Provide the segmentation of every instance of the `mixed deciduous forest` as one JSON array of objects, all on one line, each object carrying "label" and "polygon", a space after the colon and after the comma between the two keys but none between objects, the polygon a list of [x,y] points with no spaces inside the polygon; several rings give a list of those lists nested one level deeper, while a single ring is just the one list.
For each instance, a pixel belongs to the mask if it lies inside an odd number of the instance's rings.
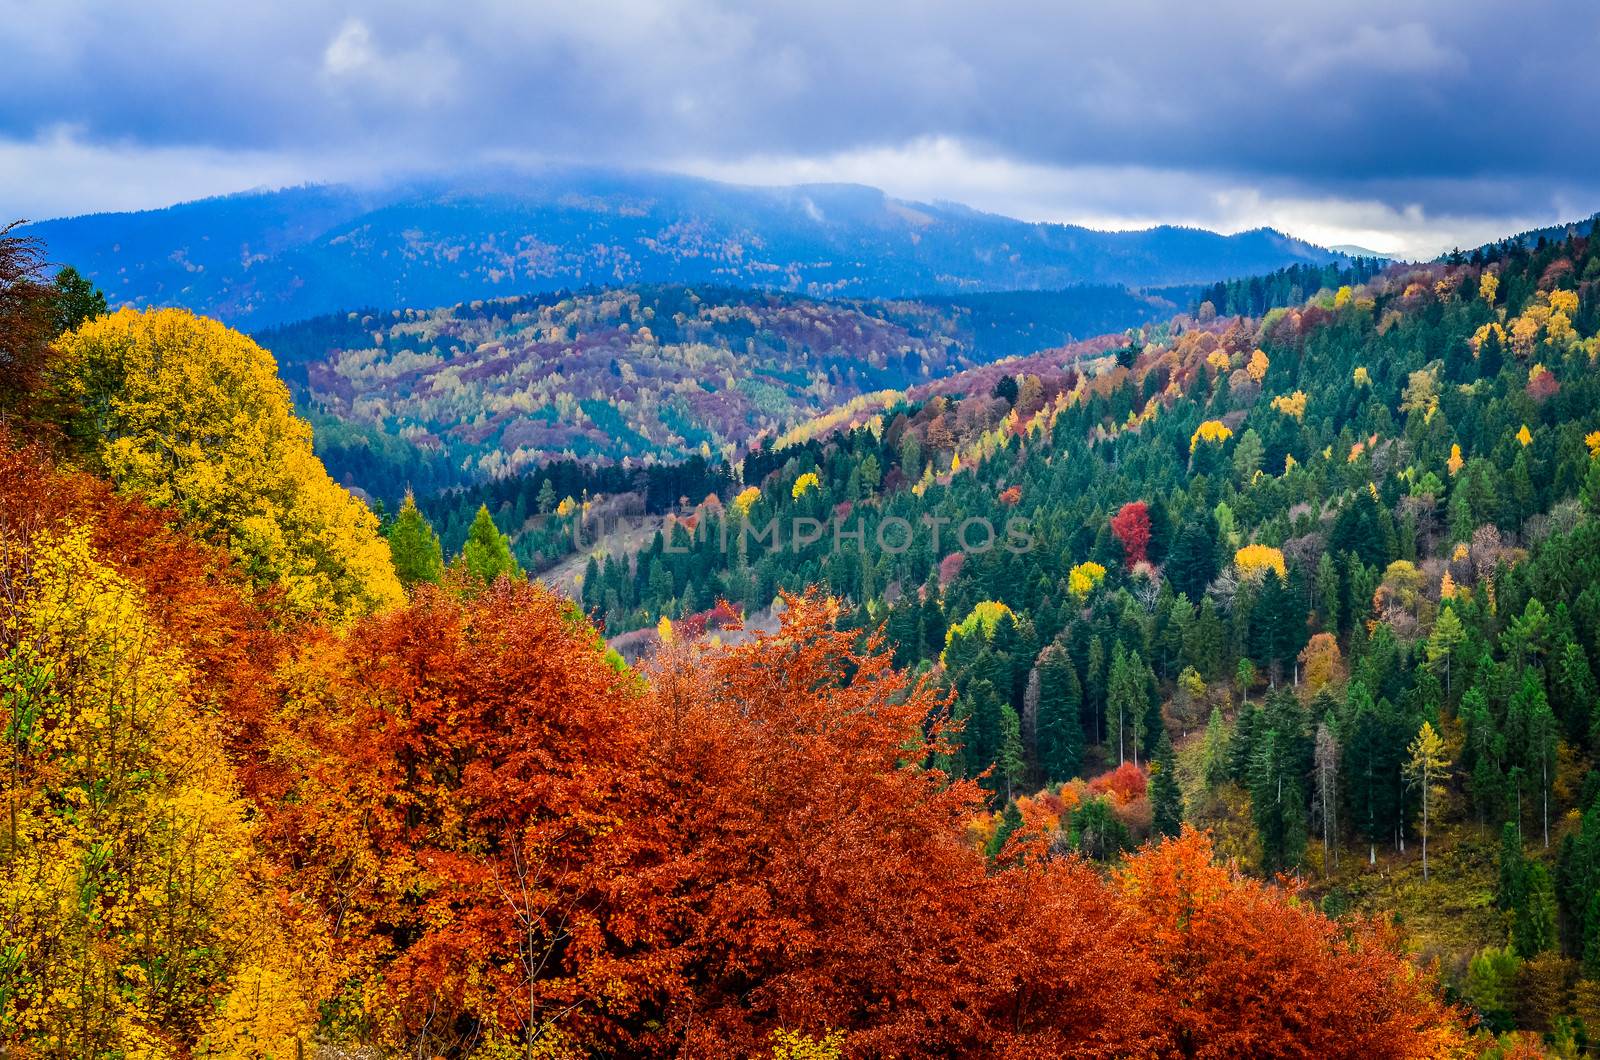
[{"label": "mixed deciduous forest", "polygon": [[[764,617],[780,594],[816,584],[856,605],[846,622],[885,633],[896,662],[945,688],[963,737],[939,764],[988,792],[972,834],[995,857],[1016,833],[1044,829],[1058,848],[1110,863],[1150,839],[1202,826],[1233,863],[1264,879],[1289,873],[1326,912],[1398,913],[1423,959],[1436,960],[1446,990],[1492,1030],[1541,1032],[1557,1050],[1585,1050],[1599,1013],[1596,845],[1600,832],[1600,569],[1595,563],[1600,497],[1600,258],[1588,233],[1494,246],[1424,267],[1400,266],[1252,317],[1221,316],[1207,299],[1189,320],[1144,329],[1120,345],[979,368],[828,422],[838,429],[746,455],[740,494],[679,513],[638,555],[594,555],[580,584],[585,607],[635,653],[682,621],[703,626],[712,600]],[[1013,549],[987,527],[956,537],[971,518],[1028,520],[1031,548]],[[1271,283],[1224,285],[1222,298],[1275,287]]]},{"label": "mixed deciduous forest", "polygon": [[298,401],[318,427],[318,452],[339,480],[394,503],[408,487],[429,492],[511,476],[563,460],[631,468],[680,463],[694,454],[715,462],[731,460],[756,434],[778,432],[867,393],[907,387],[975,365],[1170,316],[1189,301],[1189,288],[1139,294],[1121,287],[1080,287],[1057,292],[1017,292],[953,299],[841,302],[723,287],[695,288],[677,286],[610,289],[475,302],[440,309],[347,313],[269,329],[256,337],[274,354]]},{"label": "mixed deciduous forest", "polygon": [[[1401,1057],[1582,1055],[1600,1035],[1600,249],[1590,233],[1493,246],[1437,264],[1224,288],[1217,297],[1271,300],[1261,309],[1211,300],[1131,332],[850,403],[746,451],[646,471],[566,462],[463,492],[447,468],[370,507],[328,470],[275,357],[253,339],[186,310],[110,309],[76,271],[46,272],[43,247],[11,229],[0,235],[0,975],[0,1040],[18,1057],[751,1056]],[[571,600],[525,574],[624,483],[661,527],[638,549],[590,554]],[[453,330],[488,373],[493,313],[402,314],[414,326]],[[378,379],[415,400],[387,344],[368,375],[339,357],[307,383]],[[675,289],[541,302],[551,313],[689,296]]]}]

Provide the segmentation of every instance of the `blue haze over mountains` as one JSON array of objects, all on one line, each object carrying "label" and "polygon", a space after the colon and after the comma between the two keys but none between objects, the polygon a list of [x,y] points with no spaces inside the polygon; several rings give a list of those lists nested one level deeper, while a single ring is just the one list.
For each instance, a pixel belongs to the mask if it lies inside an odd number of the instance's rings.
[{"label": "blue haze over mountains", "polygon": [[955,205],[906,202],[859,184],[750,188],[677,175],[552,166],[532,171],[487,171],[374,185],[322,185],[240,193],[151,211],[98,214],[31,224],[56,262],[73,264],[102,286],[113,304],[181,305],[250,330],[346,309],[443,306],[465,301],[578,288],[670,283],[766,288],[815,297],[873,298],[1051,290],[1079,285],[1170,287],[1267,272],[1293,263],[1342,261],[1344,256],[1265,228],[1231,235],[1167,226],[1143,231],[1105,232],[1075,226],[1024,222]]}]

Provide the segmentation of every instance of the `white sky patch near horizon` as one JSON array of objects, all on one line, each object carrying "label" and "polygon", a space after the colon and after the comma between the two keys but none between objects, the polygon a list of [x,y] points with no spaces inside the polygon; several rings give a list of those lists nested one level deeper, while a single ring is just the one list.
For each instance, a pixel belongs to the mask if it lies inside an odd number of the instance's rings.
[{"label": "white sky patch near horizon", "polygon": [[1227,234],[1268,226],[1321,246],[1353,245],[1397,257],[1424,261],[1457,247],[1467,249],[1537,227],[1586,218],[1599,204],[1555,204],[1548,212],[1490,216],[1429,215],[1420,204],[1392,205],[1377,199],[1352,199],[1291,189],[1265,190],[1228,175],[1130,166],[1055,167],[977,154],[958,141],[942,137],[916,141],[903,147],[869,149],[823,157],[756,157],[729,163],[686,158],[670,164],[678,171],[741,184],[858,183],[878,187],[896,197],[924,201],[950,201],[1023,220],[1073,224],[1104,230],[1137,230],[1165,224],[1203,228]]},{"label": "white sky patch near horizon", "polygon": [[59,127],[32,141],[0,140],[0,224],[22,218],[37,221],[92,213],[147,209],[258,188],[284,187],[324,178],[315,166],[272,153],[223,151],[211,148],[160,148],[137,145],[93,144],[83,141],[73,129]]}]

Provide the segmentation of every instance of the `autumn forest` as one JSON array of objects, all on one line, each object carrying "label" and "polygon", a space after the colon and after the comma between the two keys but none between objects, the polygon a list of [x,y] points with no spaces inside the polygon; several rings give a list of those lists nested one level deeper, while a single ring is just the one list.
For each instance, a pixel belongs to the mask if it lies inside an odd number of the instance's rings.
[{"label": "autumn forest", "polygon": [[[184,309],[121,309],[21,228],[0,245],[0,675],[5,817],[0,823],[0,1036],[19,1057],[585,1056],[1580,1056],[1600,1036],[1600,248],[1587,226],[1413,265],[1311,265],[1187,292],[1187,306],[1112,334],[987,361],[972,314],[1015,328],[1015,306],[826,305],[650,288],[504,308],[557,352],[596,317],[686,346],[610,339],[589,371],[627,386],[571,407],[514,383],[543,355],[485,344],[485,308],[413,315],[405,350],[357,356],[281,329],[254,338]],[[438,403],[440,377],[487,409],[550,401],[555,452],[506,464],[461,457],[473,407]],[[738,320],[765,363],[853,378],[764,405],[725,333]],[[734,406],[690,384],[713,364],[740,396]],[[387,412],[356,413],[381,384]]]}]

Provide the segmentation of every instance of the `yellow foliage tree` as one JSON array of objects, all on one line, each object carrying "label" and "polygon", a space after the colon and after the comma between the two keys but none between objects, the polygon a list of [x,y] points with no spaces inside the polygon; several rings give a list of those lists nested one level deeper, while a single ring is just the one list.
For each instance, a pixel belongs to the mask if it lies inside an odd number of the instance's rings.
[{"label": "yellow foliage tree", "polygon": [[1280,549],[1260,544],[1249,544],[1237,550],[1235,557],[1235,566],[1240,577],[1247,580],[1257,580],[1269,570],[1276,572],[1280,579],[1286,579],[1287,575],[1284,557]]},{"label": "yellow foliage tree", "polygon": [[403,602],[404,596],[373,512],[333,481],[313,451],[310,425],[294,415],[288,391],[278,379],[273,356],[245,336],[218,323],[175,308],[142,312],[127,309],[91,321],[59,341],[61,359],[52,381],[56,395],[74,410],[70,430],[83,442],[97,465],[123,490],[176,513],[202,535],[222,541],[261,585],[280,585],[291,607],[345,618]]},{"label": "yellow foliage tree", "polygon": [[1479,293],[1483,300],[1490,305],[1494,304],[1499,284],[1499,280],[1497,274],[1485,272],[1480,279]]},{"label": "yellow foliage tree", "polygon": [[1469,342],[1475,358],[1479,353],[1483,345],[1492,334],[1503,347],[1508,342],[1509,338],[1503,326],[1498,322],[1490,322],[1479,327],[1474,333]]},{"label": "yellow foliage tree", "polygon": [[[1015,617],[1010,608],[1002,602],[987,600],[978,602],[963,620],[946,628],[945,645],[947,649],[957,636],[992,638],[1001,620],[1008,616]],[[940,661],[942,665],[945,657],[941,650]]]},{"label": "yellow foliage tree", "polygon": [[1520,445],[1525,447],[1531,444],[1532,440],[1532,436],[1530,431],[1526,424],[1523,424],[1517,433],[1516,438]]},{"label": "yellow foliage tree", "polygon": [[1406,560],[1396,560],[1387,565],[1382,579],[1375,592],[1374,605],[1377,609],[1397,608],[1412,612],[1417,606],[1423,586],[1423,576],[1414,563]]},{"label": "yellow foliage tree", "polygon": [[1257,347],[1252,353],[1246,365],[1246,371],[1250,378],[1259,384],[1263,380],[1270,366],[1270,362],[1264,351]]},{"label": "yellow foliage tree", "polygon": [[1303,390],[1297,390],[1288,395],[1281,395],[1274,398],[1271,403],[1272,408],[1281,413],[1290,416],[1298,421],[1303,421],[1306,410],[1307,396]]},{"label": "yellow foliage tree", "polygon": [[731,503],[731,507],[735,516],[741,518],[748,516],[749,512],[760,497],[759,487],[749,486],[736,495]]},{"label": "yellow foliage tree", "polygon": [[1429,879],[1428,842],[1432,820],[1440,793],[1438,782],[1448,777],[1451,764],[1443,740],[1428,722],[1424,721],[1416,737],[1408,747],[1409,758],[1402,767],[1409,786],[1419,789],[1422,814],[1421,829],[1423,880]]},{"label": "yellow foliage tree", "polygon": [[1446,464],[1448,474],[1453,477],[1459,472],[1464,465],[1461,449],[1459,444],[1452,444],[1451,451]]},{"label": "yellow foliage tree", "polygon": [[1512,349],[1518,356],[1525,357],[1530,354],[1540,331],[1549,318],[1546,314],[1535,314],[1531,308],[1528,312],[1514,319],[1510,331],[1510,344]]},{"label": "yellow foliage tree", "polygon": [[[252,1034],[258,1055],[293,1055],[295,1040],[306,1045],[317,1017],[319,950],[310,936],[290,943],[251,858],[252,838],[215,722],[193,706],[187,694],[188,668],[148,621],[140,591],[98,560],[82,528],[29,543],[15,608],[0,615],[0,642],[12,645],[0,662],[0,718],[9,737],[0,746],[7,804],[0,847],[0,1036],[22,1043],[28,1055],[177,1057],[206,1032],[221,1008],[231,1013],[231,1035]],[[269,1011],[237,994],[244,976],[258,995],[273,997]]]},{"label": "yellow foliage tree", "polygon": [[1217,444],[1222,444],[1232,437],[1233,432],[1219,420],[1209,420],[1201,423],[1191,437],[1190,451],[1192,455],[1201,442]]},{"label": "yellow foliage tree", "polygon": [[820,479],[816,472],[806,472],[798,477],[795,481],[792,488],[792,498],[797,500],[811,490],[820,488]]},{"label": "yellow foliage tree", "polygon": [[1107,569],[1092,560],[1077,565],[1069,571],[1068,582],[1069,591],[1080,600],[1086,598],[1104,579]]},{"label": "yellow foliage tree", "polygon": [[1354,369],[1353,376],[1353,385],[1360,387],[1371,385],[1370,374],[1365,366],[1358,366]]},{"label": "yellow foliage tree", "polygon": [[838,1060],[843,1054],[845,1035],[840,1031],[830,1031],[821,1038],[815,1038],[797,1031],[780,1030],[773,1033],[771,1055],[774,1060]]},{"label": "yellow foliage tree", "polygon": [[1419,412],[1423,414],[1424,422],[1430,422],[1439,405],[1438,381],[1432,370],[1422,369],[1410,373],[1407,386],[1403,390],[1400,410],[1404,412]]}]

